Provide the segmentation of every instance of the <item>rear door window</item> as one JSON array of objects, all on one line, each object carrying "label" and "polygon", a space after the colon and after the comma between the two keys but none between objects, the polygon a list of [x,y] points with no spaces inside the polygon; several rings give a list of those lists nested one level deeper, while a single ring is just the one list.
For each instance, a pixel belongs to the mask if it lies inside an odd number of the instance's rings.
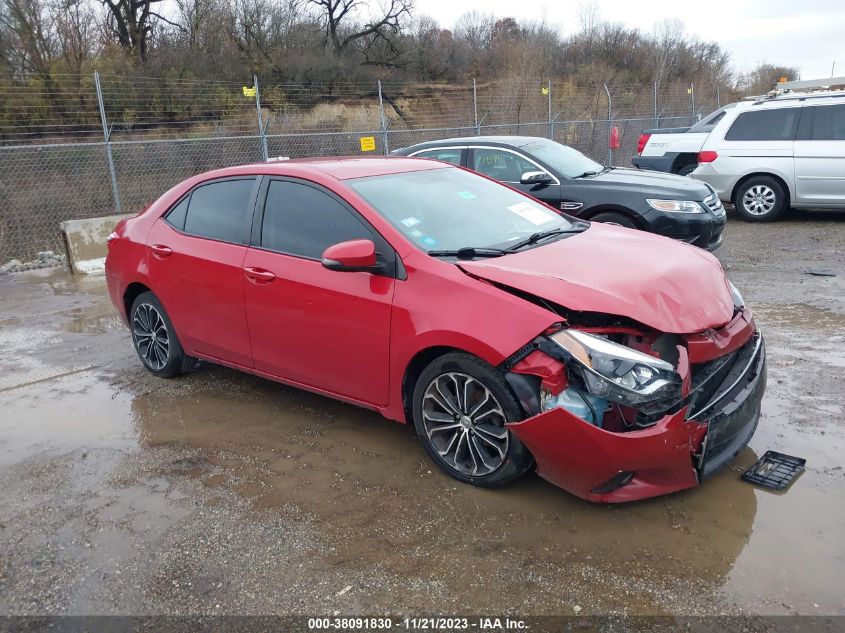
[{"label": "rear door window", "polygon": [[741,113],[731,126],[725,136],[725,141],[781,141],[794,139],[799,116],[801,108],[780,108]]},{"label": "rear door window", "polygon": [[841,105],[819,106],[805,106],[799,126],[798,135],[798,140],[836,140],[841,141],[845,140],[845,104]]},{"label": "rear door window", "polygon": [[247,245],[252,219],[252,214],[249,204],[255,182],[254,178],[247,179],[232,179],[214,182],[197,187],[191,194],[184,225],[185,232],[196,236]]},{"label": "rear door window", "polygon": [[349,240],[362,239],[376,240],[371,230],[341,202],[322,190],[307,184],[288,181],[272,180],[269,186],[264,210],[260,246],[273,251],[315,259],[320,259],[324,250],[331,245]]},{"label": "rear door window", "polygon": [[165,220],[174,227],[180,230],[184,230],[186,216],[190,198],[190,194],[184,198],[167,213]]},{"label": "rear door window", "polygon": [[434,159],[449,163],[456,166],[461,166],[462,162],[462,154],[463,150],[459,149],[447,149],[435,149],[427,150],[414,154],[414,157]]}]

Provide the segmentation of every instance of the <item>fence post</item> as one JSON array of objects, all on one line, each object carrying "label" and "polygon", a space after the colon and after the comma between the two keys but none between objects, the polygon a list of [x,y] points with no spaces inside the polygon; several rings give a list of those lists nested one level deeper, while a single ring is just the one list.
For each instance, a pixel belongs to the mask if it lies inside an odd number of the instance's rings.
[{"label": "fence post", "polygon": [[610,92],[606,84],[602,84],[606,93],[608,102],[607,132],[605,140],[608,148],[608,161],[607,166],[612,166],[612,157],[613,151],[610,142],[610,135],[612,127],[612,101]]},{"label": "fence post", "polygon": [[718,109],[721,107],[720,100],[720,89],[718,84],[717,82],[715,89],[716,95],[716,109]]},{"label": "fence post", "polygon": [[378,89],[379,107],[381,128],[383,140],[384,154],[389,155],[389,148],[387,124],[383,103],[382,85],[380,78],[378,81]]},{"label": "fence post", "polygon": [[122,213],[118,184],[117,185],[116,173],[110,140],[110,130],[108,126],[101,86],[98,70],[94,74],[100,116],[103,130],[106,153],[115,205],[115,209],[118,214]]},{"label": "fence post", "polygon": [[547,84],[548,106],[548,125],[549,129],[548,131],[550,140],[554,140],[554,123],[552,111],[552,87],[551,80],[548,80]]},{"label": "fence post", "polygon": [[476,136],[480,136],[481,132],[478,118],[477,97],[477,92],[476,79],[474,78],[472,79],[473,85],[473,99],[474,121],[474,125],[476,132]]},{"label": "fence post", "polygon": [[[691,118],[694,119],[696,115],[695,112],[695,94],[694,83],[691,82],[689,89],[691,109]],[[692,124],[695,121],[691,121]]]},{"label": "fence post", "polygon": [[257,115],[257,119],[261,143],[262,161],[267,162],[269,158],[266,134],[266,130],[263,124],[262,117],[262,113],[260,99],[259,83],[256,74],[254,74],[254,86],[256,101]]},{"label": "fence post", "polygon": [[653,81],[653,100],[654,122],[654,127],[659,129],[660,125],[658,106],[658,83]]}]

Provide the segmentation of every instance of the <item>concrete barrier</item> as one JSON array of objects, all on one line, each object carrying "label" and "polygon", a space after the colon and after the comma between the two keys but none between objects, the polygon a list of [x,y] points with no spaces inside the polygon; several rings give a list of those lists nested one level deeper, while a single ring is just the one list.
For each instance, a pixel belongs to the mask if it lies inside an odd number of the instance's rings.
[{"label": "concrete barrier", "polygon": [[133,214],[122,214],[96,218],[63,221],[59,224],[66,250],[68,266],[73,274],[84,274],[102,271],[107,253],[107,238],[121,219],[132,217]]}]

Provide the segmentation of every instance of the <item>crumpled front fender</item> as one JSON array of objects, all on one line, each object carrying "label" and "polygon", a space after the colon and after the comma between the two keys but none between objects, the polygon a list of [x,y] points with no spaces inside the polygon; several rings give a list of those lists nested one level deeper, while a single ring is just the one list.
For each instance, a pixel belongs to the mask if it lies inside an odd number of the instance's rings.
[{"label": "crumpled front fender", "polygon": [[[703,437],[703,430],[698,424],[686,421],[687,407],[667,416],[653,427],[625,433],[613,433],[597,427],[561,408],[555,409],[507,426],[531,452],[536,460],[538,474],[552,483],[583,499],[598,502],[615,503],[657,496],[696,486],[698,482],[691,455]],[[592,491],[623,471],[636,472],[635,476],[627,485],[608,493],[596,493]]]}]

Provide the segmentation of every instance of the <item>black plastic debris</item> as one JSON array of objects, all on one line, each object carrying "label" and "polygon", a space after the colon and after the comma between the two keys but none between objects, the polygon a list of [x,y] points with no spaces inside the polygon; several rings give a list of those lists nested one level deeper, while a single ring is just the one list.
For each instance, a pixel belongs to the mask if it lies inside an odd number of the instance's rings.
[{"label": "black plastic debris", "polygon": [[805,270],[805,274],[816,276],[827,277],[836,277],[835,273],[829,270],[813,269]]},{"label": "black plastic debris", "polygon": [[741,477],[745,480],[767,488],[781,491],[788,487],[793,480],[804,470],[806,459],[800,458],[769,450],[753,465],[744,472]]}]

